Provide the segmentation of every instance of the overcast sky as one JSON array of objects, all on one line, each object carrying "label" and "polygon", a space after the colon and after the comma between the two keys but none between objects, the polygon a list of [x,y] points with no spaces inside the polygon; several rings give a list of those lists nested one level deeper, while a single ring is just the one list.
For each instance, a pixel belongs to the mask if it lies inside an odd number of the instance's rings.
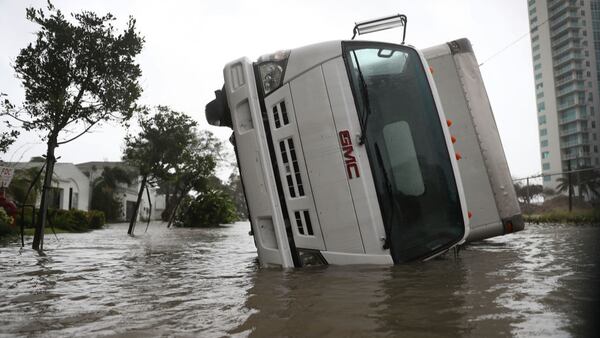
[{"label": "overcast sky", "polygon": [[[365,0],[327,1],[320,0],[286,1],[241,0],[199,1],[97,0],[93,1],[54,0],[53,4],[67,14],[85,9],[101,14],[109,12],[117,17],[117,28],[122,29],[129,15],[137,19],[138,30],[145,38],[145,46],[138,59],[143,72],[141,83],[144,91],[140,102],[151,105],[167,105],[178,111],[186,112],[200,123],[201,128],[209,128],[225,140],[231,133],[230,129],[210,127],[204,117],[204,107],[214,96],[213,91],[223,85],[222,68],[229,61],[244,56],[254,59],[263,54],[329,40],[350,39],[354,22],[399,13],[406,14],[408,18],[406,42],[420,49],[465,37],[470,39],[479,62],[485,62],[481,69],[513,177],[522,177],[540,172],[540,164],[530,43],[528,35],[499,54],[495,55],[528,32],[527,0],[423,0],[419,1],[397,0],[391,1]],[[20,50],[33,40],[37,27],[25,19],[25,7],[46,7],[46,1],[0,0],[0,92],[7,93],[15,104],[23,99],[23,90],[11,67]],[[57,150],[61,162],[114,161],[120,160],[125,132],[119,125],[103,125],[74,142],[60,146]],[[6,161],[26,160],[45,153],[45,147],[37,134],[25,133],[1,158]],[[391,30],[366,36],[370,40],[401,42],[401,30]]]}]

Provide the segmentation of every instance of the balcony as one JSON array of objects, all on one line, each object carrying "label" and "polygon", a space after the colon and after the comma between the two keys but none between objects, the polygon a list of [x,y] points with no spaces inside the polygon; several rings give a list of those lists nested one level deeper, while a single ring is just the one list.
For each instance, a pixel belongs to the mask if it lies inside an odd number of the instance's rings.
[{"label": "balcony", "polygon": [[[580,120],[581,121],[585,121],[587,120],[587,116],[584,111],[582,114],[581,110],[577,110],[575,115],[572,116],[559,118],[559,124],[562,125],[576,121]],[[574,100],[563,104],[559,106],[558,111],[561,112],[564,110],[575,107],[580,106],[585,106],[585,104],[581,102],[583,101]]]},{"label": "balcony", "polygon": [[584,78],[582,74],[570,73],[572,74],[568,75],[567,76],[555,81],[556,85],[556,87],[566,84],[570,82],[576,81],[580,81],[584,80]]},{"label": "balcony", "polygon": [[[561,104],[558,105],[558,110],[560,111],[579,106],[585,106],[585,103],[580,101],[572,101],[574,102],[569,102]],[[585,120],[585,117],[579,116],[577,116],[572,118],[562,119],[558,123],[562,124],[578,120]]]},{"label": "balcony", "polygon": [[564,21],[570,19],[574,19],[578,18],[578,14],[577,11],[569,11],[557,17],[552,19],[550,22],[550,29],[554,29],[562,24],[564,24]]},{"label": "balcony", "polygon": [[578,71],[583,71],[583,66],[579,63],[573,63],[571,64],[563,67],[558,70],[557,69],[554,73],[555,78],[560,76],[565,75],[571,72]]},{"label": "balcony", "polygon": [[561,156],[562,160],[571,160],[583,158],[589,158],[590,156],[590,152],[579,151],[574,154],[564,154]]},{"label": "balcony", "polygon": [[552,55],[554,57],[561,56],[561,54],[571,51],[579,51],[583,48],[579,42],[570,42],[570,43],[560,48],[553,50]]},{"label": "balcony", "polygon": [[563,137],[573,135],[579,133],[587,132],[588,130],[588,128],[580,124],[575,127],[576,128],[572,128],[565,130],[561,130],[559,133],[560,137]]},{"label": "balcony", "polygon": [[587,140],[586,140],[579,139],[575,140],[567,142],[560,142],[560,148],[563,149],[579,146],[589,145],[589,141]]},{"label": "balcony", "polygon": [[563,3],[564,0],[551,0],[547,1],[548,10],[552,11],[553,10],[559,5]]},{"label": "balcony", "polygon": [[579,41],[581,38],[578,33],[574,32],[570,32],[557,39],[552,40],[551,44],[553,48],[557,48],[561,47],[566,43],[573,41]]},{"label": "balcony", "polygon": [[572,52],[568,54],[559,58],[555,58],[553,63],[555,69],[560,67],[564,65],[569,62],[575,61],[579,61],[583,60],[583,55],[579,52]]},{"label": "balcony", "polygon": [[566,1],[561,3],[557,6],[551,6],[554,8],[550,9],[549,15],[551,19],[560,14],[561,14],[570,9],[575,9],[576,11],[577,7],[576,2],[568,1]]},{"label": "balcony", "polygon": [[583,82],[581,83],[573,84],[556,91],[556,96],[558,97],[573,93],[579,91],[583,91],[585,90],[585,86]]},{"label": "balcony", "polygon": [[583,25],[579,23],[579,20],[575,19],[567,22],[566,24],[558,26],[557,28],[551,31],[551,38],[553,38],[568,30],[578,30],[584,27],[583,26]]}]

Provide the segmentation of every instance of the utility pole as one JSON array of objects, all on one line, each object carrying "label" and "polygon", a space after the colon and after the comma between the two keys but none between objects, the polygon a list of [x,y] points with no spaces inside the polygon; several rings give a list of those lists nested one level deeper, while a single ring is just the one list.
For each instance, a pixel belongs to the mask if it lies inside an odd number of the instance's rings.
[{"label": "utility pole", "polygon": [[128,235],[133,236],[134,234],[135,223],[136,223],[138,213],[141,202],[144,189],[146,187],[147,179],[149,174],[144,174],[142,177],[142,182],[141,180],[140,188],[136,202],[130,222],[128,230]]},{"label": "utility pole", "polygon": [[568,190],[569,198],[568,196],[569,208],[569,212],[573,211],[572,210],[572,197],[573,193],[572,182],[571,163],[570,159],[568,162]]},{"label": "utility pole", "polygon": [[529,186],[529,177],[527,177],[526,180],[526,200],[525,198],[526,203],[526,207],[529,208],[530,191]]}]

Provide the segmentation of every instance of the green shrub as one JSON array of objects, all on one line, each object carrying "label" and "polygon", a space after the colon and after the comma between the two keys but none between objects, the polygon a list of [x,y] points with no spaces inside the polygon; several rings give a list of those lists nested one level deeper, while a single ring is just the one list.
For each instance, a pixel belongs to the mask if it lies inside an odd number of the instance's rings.
[{"label": "green shrub", "polygon": [[[92,226],[91,222],[90,213],[85,211],[75,209],[69,210],[53,210],[49,209],[48,214],[48,219],[49,225],[71,232],[83,232],[101,227],[102,225],[96,228]],[[100,216],[95,216],[94,222],[96,227],[99,221],[96,218]]]},{"label": "green shrub", "polygon": [[571,212],[563,210],[556,210],[534,215],[523,215],[526,222],[534,223],[538,224],[543,223],[560,223],[583,224],[600,224],[600,210],[575,210]]},{"label": "green shrub", "polygon": [[225,192],[218,190],[213,190],[203,193],[194,199],[188,201],[179,209],[183,211],[178,217],[177,226],[190,227],[211,227],[234,222],[237,218],[235,205],[230,196]]},{"label": "green shrub", "polygon": [[[61,229],[67,232],[83,232],[102,228],[105,223],[105,217],[103,212],[95,210],[85,211],[74,209],[70,210],[54,209],[48,209],[47,227],[53,227],[56,229]],[[25,228],[33,228],[31,208],[26,208],[24,217],[25,223]],[[20,228],[21,215],[20,210],[16,218],[17,225],[16,229]],[[39,211],[37,208],[35,218],[37,221]]]},{"label": "green shrub", "polygon": [[77,230],[84,231],[90,230],[90,226],[88,217],[88,213],[85,211],[74,209],[68,211],[68,213],[72,219],[75,225],[76,223],[77,227]]},{"label": "green shrub", "polygon": [[[33,222],[32,220],[34,216],[32,214],[32,208],[30,207],[26,207],[24,213],[24,227],[27,228],[33,228],[34,226]],[[19,228],[21,225],[22,218],[21,217],[21,210],[19,207],[19,209],[15,218],[16,218],[16,223]],[[36,208],[35,210],[36,214],[38,211]],[[35,216],[37,219],[37,214]]]},{"label": "green shrub", "polygon": [[110,221],[116,221],[121,219],[122,211],[122,201],[120,198],[116,197],[113,190],[108,188],[101,184],[100,184],[93,188],[92,198],[90,202],[90,208],[103,212],[106,220],[107,219]]},{"label": "green shrub", "polygon": [[105,223],[105,216],[104,212],[96,210],[90,210],[87,214],[89,227],[92,229],[99,229],[103,227]]},{"label": "green shrub", "polygon": [[52,209],[48,209],[48,221],[47,226],[51,226],[59,228],[64,229],[71,232],[77,232],[82,230],[79,230],[87,224],[78,224],[74,218],[70,214],[68,210],[64,210],[60,209],[58,210]]}]

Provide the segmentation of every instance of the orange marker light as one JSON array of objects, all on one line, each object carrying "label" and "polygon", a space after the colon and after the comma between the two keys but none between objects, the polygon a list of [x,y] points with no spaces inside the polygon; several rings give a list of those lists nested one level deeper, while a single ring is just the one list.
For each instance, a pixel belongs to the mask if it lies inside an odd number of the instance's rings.
[{"label": "orange marker light", "polygon": [[430,65],[429,69],[432,75],[434,72],[434,71],[432,67]]},{"label": "orange marker light", "polygon": [[455,136],[451,135],[451,140],[453,144],[456,143],[457,140]]},{"label": "orange marker light", "polygon": [[473,215],[472,212],[468,211],[468,218],[471,219]]},{"label": "orange marker light", "polygon": [[461,160],[462,158],[461,154],[458,152],[455,153],[456,160]]},{"label": "orange marker light", "polygon": [[447,120],[447,126],[449,127],[453,124],[452,120],[448,119]]}]

